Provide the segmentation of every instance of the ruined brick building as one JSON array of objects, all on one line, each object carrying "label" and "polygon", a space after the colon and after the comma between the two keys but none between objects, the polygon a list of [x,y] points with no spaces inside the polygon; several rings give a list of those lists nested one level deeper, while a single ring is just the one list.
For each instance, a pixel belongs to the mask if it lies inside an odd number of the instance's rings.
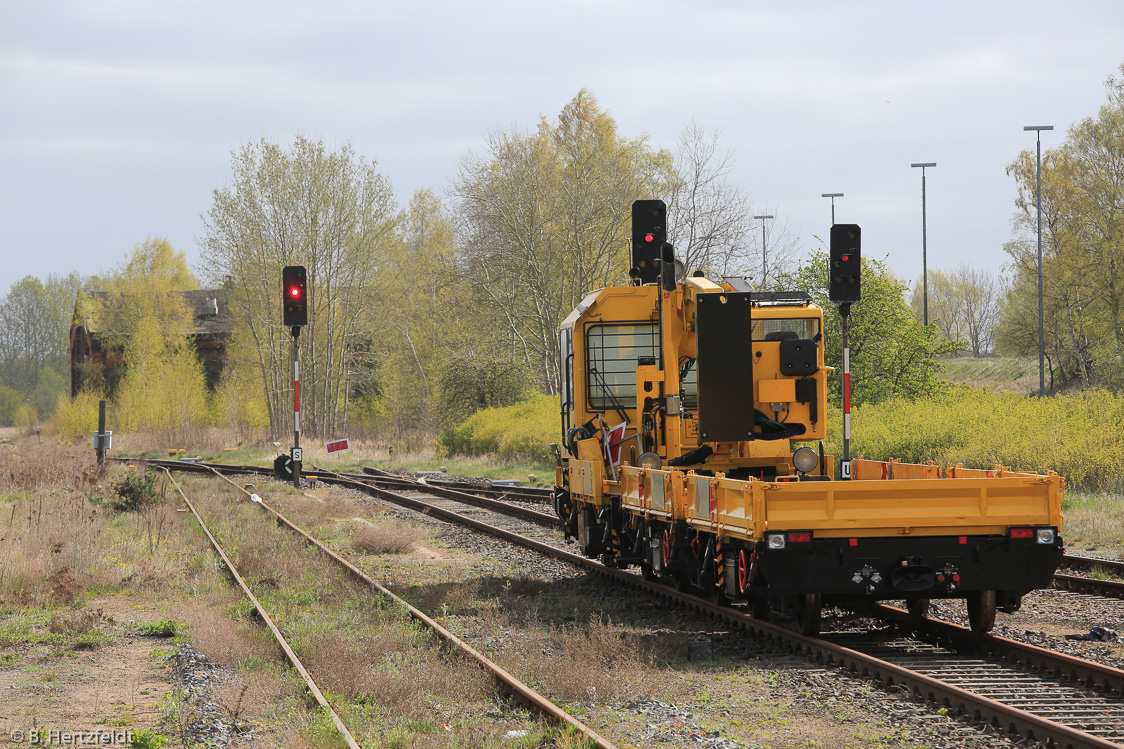
[{"label": "ruined brick building", "polygon": [[[104,303],[109,297],[109,292],[82,290],[76,304],[70,335],[71,394],[76,395],[86,384],[97,385],[106,392],[112,393],[123,374],[123,357],[119,347],[108,345],[99,337],[96,322],[79,311],[92,306],[82,303],[83,299],[95,299]],[[179,292],[193,312],[193,327],[188,334],[204,367],[208,389],[214,389],[218,382],[225,362],[226,348],[233,326],[228,300],[229,294],[225,289],[205,289]]]}]

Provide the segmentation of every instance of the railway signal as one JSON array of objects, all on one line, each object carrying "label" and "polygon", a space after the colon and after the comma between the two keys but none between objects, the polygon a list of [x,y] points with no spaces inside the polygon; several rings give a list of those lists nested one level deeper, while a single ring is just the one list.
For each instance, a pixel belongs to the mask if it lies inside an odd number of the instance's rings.
[{"label": "railway signal", "polygon": [[838,304],[841,317],[841,339],[843,374],[843,425],[842,458],[840,462],[841,479],[851,480],[851,463],[849,454],[851,397],[850,356],[848,339],[851,303],[860,301],[861,291],[861,228],[855,224],[835,224],[830,229],[829,298]]},{"label": "railway signal", "polygon": [[293,340],[292,349],[294,400],[294,444],[287,459],[294,486],[299,487],[301,483],[302,450],[300,446],[300,399],[299,354],[298,340],[301,327],[308,324],[308,302],[307,273],[304,266],[287,266],[282,269],[282,294],[283,325],[290,327]]},{"label": "railway signal", "polygon": [[656,282],[659,278],[659,262],[662,248],[666,241],[666,206],[662,200],[637,200],[632,205],[632,254],[633,276],[639,278],[641,285]]},{"label": "railway signal", "polygon": [[282,271],[283,301],[283,325],[291,327],[298,327],[307,325],[308,321],[307,294],[307,274],[304,266],[285,266]]},{"label": "railway signal", "polygon": [[836,224],[831,227],[830,239],[829,297],[832,301],[848,303],[860,301],[861,283],[861,228],[854,224]]}]

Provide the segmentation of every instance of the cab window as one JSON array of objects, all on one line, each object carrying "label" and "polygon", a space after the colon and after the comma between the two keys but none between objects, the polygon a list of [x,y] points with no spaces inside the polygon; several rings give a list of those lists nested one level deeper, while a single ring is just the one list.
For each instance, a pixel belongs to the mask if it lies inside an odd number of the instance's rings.
[{"label": "cab window", "polygon": [[752,320],[752,328],[751,337],[753,341],[763,341],[782,340],[788,338],[813,339],[820,331],[820,321],[816,318],[769,319],[757,318]]},{"label": "cab window", "polygon": [[636,370],[640,357],[654,358],[659,356],[657,325],[649,323],[639,324],[596,324],[587,328],[586,345],[588,401],[590,410],[607,410],[615,407],[636,408]]}]

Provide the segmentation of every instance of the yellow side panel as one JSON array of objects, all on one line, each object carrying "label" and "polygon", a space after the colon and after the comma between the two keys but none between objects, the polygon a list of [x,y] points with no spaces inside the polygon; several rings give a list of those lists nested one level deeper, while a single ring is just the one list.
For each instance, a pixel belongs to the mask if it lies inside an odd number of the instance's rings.
[{"label": "yellow side panel", "polygon": [[641,474],[640,469],[627,465],[622,467],[620,474],[622,489],[621,499],[622,507],[632,510],[644,510],[641,486]]},{"label": "yellow side panel", "polygon": [[686,495],[685,502],[686,518],[696,526],[700,523],[708,524],[716,521],[716,502],[715,485],[718,480],[708,476],[699,476],[690,471],[685,479]]},{"label": "yellow side panel", "polygon": [[903,463],[895,459],[890,461],[875,461],[865,460],[861,456],[852,460],[851,469],[852,480],[881,480],[904,479],[934,479],[941,478],[942,471],[941,467],[932,462],[925,464],[917,464]]},{"label": "yellow side panel", "polygon": [[578,455],[579,459],[586,461],[599,461],[603,460],[602,443],[597,437],[587,439],[578,441],[577,446]]},{"label": "yellow side panel", "polygon": [[623,491],[621,499],[623,507],[630,510],[668,518],[672,518],[676,504],[675,499],[681,491],[681,476],[678,472],[644,469],[628,466],[621,469]]},{"label": "yellow side panel", "polygon": [[570,489],[571,495],[582,500],[601,504],[603,495],[603,465],[602,461],[570,460],[569,465]]},{"label": "yellow side panel", "polygon": [[790,379],[782,380],[775,379],[771,380],[758,380],[758,400],[762,402],[792,402],[796,400],[796,385],[795,380]]},{"label": "yellow side panel", "polygon": [[1004,532],[1009,525],[1061,525],[1060,500],[1062,487],[1060,477],[1028,478],[911,480],[907,482],[882,481],[820,482],[767,485],[768,529],[808,529],[821,536],[908,534],[948,534]]},{"label": "yellow side panel", "polygon": [[763,484],[759,482],[750,482],[724,478],[715,480],[715,519],[723,535],[746,539],[760,538],[764,530]]}]

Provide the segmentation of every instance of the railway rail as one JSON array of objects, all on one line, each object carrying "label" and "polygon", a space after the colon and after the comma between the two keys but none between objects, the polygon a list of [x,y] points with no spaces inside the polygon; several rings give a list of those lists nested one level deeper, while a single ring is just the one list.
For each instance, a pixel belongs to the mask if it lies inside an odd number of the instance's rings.
[{"label": "railway rail", "polygon": [[[427,615],[398,596],[294,523],[258,496],[253,502],[275,517],[276,521],[316,546],[318,550],[340,565],[357,580],[387,597],[407,611],[410,616],[436,634],[446,647],[461,653],[473,660],[493,677],[502,689],[552,722],[575,729],[599,749],[617,749],[614,745],[587,725],[573,717]],[[178,463],[178,461],[149,461],[164,470],[206,534],[216,552],[220,555],[234,579],[259,612],[290,661],[304,679],[309,690],[319,704],[327,710],[335,726],[351,749],[361,749],[273,621],[238,572],[233,563],[207,527],[202,517],[170,474],[171,470],[191,466],[190,471],[211,474],[225,480],[249,498],[256,496],[231,480],[216,467],[185,463],[168,467],[163,463]],[[258,475],[254,470],[237,470],[232,473]]]},{"label": "railway rail", "polygon": [[[513,514],[541,525],[555,528],[559,521],[554,514],[533,510],[534,503],[549,500],[550,490],[530,487],[496,488],[479,482],[467,481],[426,479],[422,481],[379,469],[364,467],[363,473],[337,473],[317,465],[314,471],[308,474],[307,478],[322,478],[328,474],[358,481],[372,481],[381,488],[410,490],[426,487],[425,491],[487,509]],[[1124,562],[1066,554],[1063,558],[1063,568],[1080,572],[1092,572],[1098,569],[1121,578],[1116,580],[1057,572],[1054,577],[1054,588],[1113,598],[1124,598]],[[184,467],[193,465],[230,474],[245,474],[261,476],[273,476],[272,468],[256,466],[246,466],[211,463],[191,463],[174,460],[149,460],[154,465],[192,470]],[[130,459],[114,458],[124,462]]]},{"label": "railway rail", "polygon": [[327,711],[333,724],[350,749],[360,749],[359,745],[319,688],[284,636],[238,571],[233,562],[219,543],[192,502],[188,498],[180,486],[171,476],[171,470],[164,468],[164,472],[194,516],[213,548],[223,561],[233,579],[253,605],[263,621],[268,627],[289,661],[305,682],[306,686],[318,704]]},{"label": "railway rail", "polygon": [[[1124,742],[1124,671],[993,635],[978,636],[958,625],[932,620],[915,620],[907,612],[887,606],[875,606],[876,614],[924,634],[924,640],[900,633],[840,632],[817,638],[805,637],[783,627],[660,584],[645,581],[637,574],[611,568],[553,545],[467,516],[449,506],[467,498],[442,497],[442,506],[379,486],[378,476],[353,477],[323,471],[317,475],[323,481],[357,489],[381,499],[485,532],[722,620],[802,654],[876,679],[887,685],[904,685],[917,696],[939,703],[971,719],[1063,747],[1082,748],[1120,747]],[[436,487],[412,481],[408,487],[412,493],[441,494]],[[498,502],[488,509],[509,514],[509,503]],[[185,470],[211,470],[203,466],[183,465]],[[481,497],[473,497],[471,506],[480,507]]]},{"label": "railway rail", "polygon": [[[539,487],[499,486],[490,481],[483,482],[424,476],[426,485],[459,490],[502,499],[515,499],[523,501],[549,502],[553,493],[552,489]],[[399,479],[411,483],[416,483],[416,479],[376,468],[364,467],[363,474],[390,479]]]},{"label": "railway rail", "polygon": [[1082,575],[1077,575],[1060,572],[1054,575],[1054,587],[1071,591],[1107,597],[1124,598],[1124,562],[1120,561],[1070,555],[1063,557],[1063,568],[1077,572],[1094,573],[1102,573],[1114,576],[1119,579],[1107,579]]}]

